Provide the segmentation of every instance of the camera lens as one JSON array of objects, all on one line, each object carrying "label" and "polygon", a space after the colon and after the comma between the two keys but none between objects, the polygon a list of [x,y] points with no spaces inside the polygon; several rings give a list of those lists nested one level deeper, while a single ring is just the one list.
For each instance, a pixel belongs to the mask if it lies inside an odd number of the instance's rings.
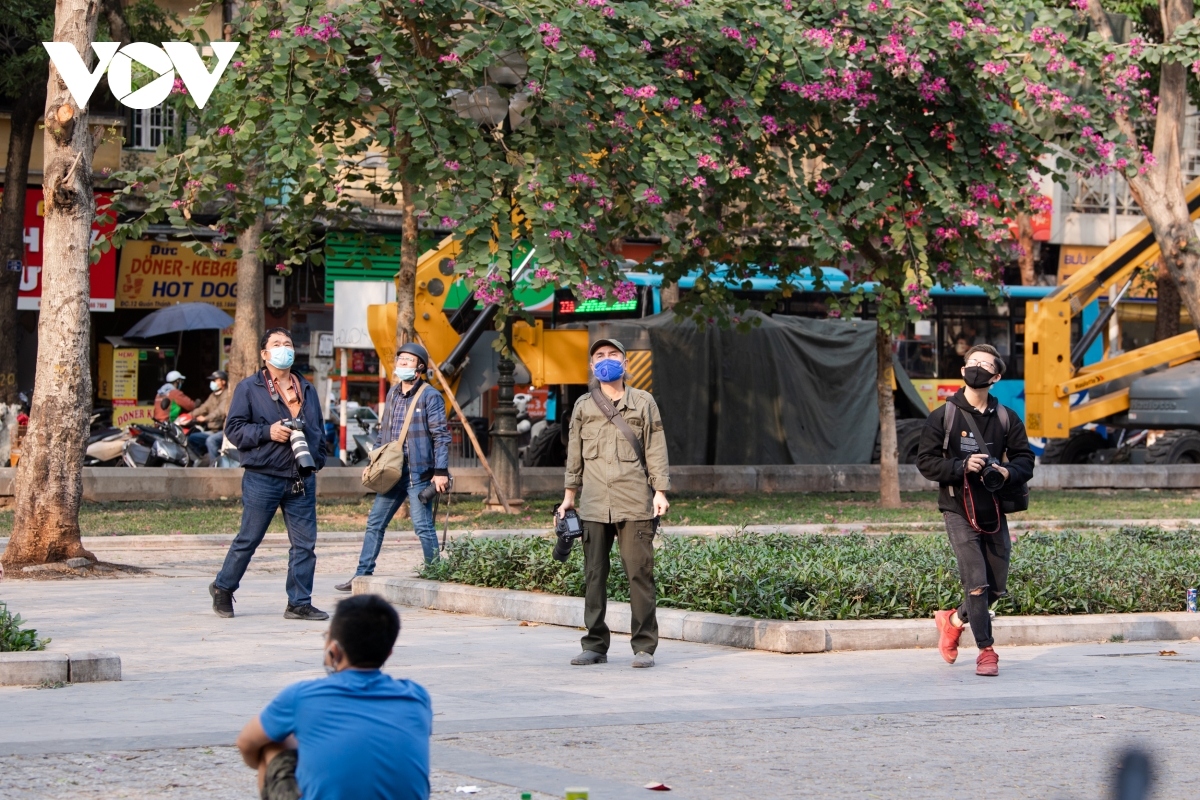
[{"label": "camera lens", "polygon": [[554,560],[565,563],[568,559],[575,537],[571,537],[557,536],[552,555]]},{"label": "camera lens", "polygon": [[981,480],[985,488],[989,491],[993,492],[997,491],[1003,487],[1005,480],[1003,475],[997,467],[989,464],[981,473]]},{"label": "camera lens", "polygon": [[316,465],[303,432],[294,428],[290,435],[289,440],[293,454],[296,460],[298,471],[301,476],[305,477],[316,471]]}]

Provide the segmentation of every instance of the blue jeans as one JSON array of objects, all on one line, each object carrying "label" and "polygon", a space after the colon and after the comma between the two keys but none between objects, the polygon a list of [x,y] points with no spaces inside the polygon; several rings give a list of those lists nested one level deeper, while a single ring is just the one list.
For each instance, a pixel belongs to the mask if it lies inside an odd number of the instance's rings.
[{"label": "blue jeans", "polygon": [[422,545],[425,562],[430,563],[438,558],[438,544],[432,499],[428,505],[420,502],[419,495],[431,482],[418,480],[410,484],[409,471],[405,469],[396,485],[387,492],[377,494],[369,515],[361,553],[356,575],[372,575],[383,543],[386,528],[407,496],[414,529]]},{"label": "blue jeans", "polygon": [[214,432],[194,431],[188,435],[187,439],[189,447],[196,452],[206,451],[213,462],[219,456],[219,450],[223,440],[223,431]]},{"label": "blue jeans", "polygon": [[310,604],[316,564],[315,547],[317,535],[316,502],[316,474],[303,478],[304,494],[291,494],[294,480],[247,470],[243,474],[242,491],[243,512],[240,529],[228,552],[223,565],[215,580],[216,587],[231,592],[236,591],[254,553],[261,542],[277,510],[282,509],[291,545],[286,586],[289,605],[296,606]]}]

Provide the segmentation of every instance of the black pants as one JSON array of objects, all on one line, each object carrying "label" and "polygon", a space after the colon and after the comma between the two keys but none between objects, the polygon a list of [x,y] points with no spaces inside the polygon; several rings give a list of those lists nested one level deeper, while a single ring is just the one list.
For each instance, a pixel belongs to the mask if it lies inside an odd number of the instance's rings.
[{"label": "black pants", "polygon": [[[1006,519],[1001,515],[999,532],[992,534],[980,533],[974,530],[963,516],[952,512],[943,512],[948,537],[955,553],[965,598],[957,613],[961,620],[970,624],[977,646],[982,649],[993,645],[992,629],[989,606],[1006,593],[1011,551],[1011,541]],[[979,594],[971,593],[980,589],[985,590]]]},{"label": "black pants", "polygon": [[626,521],[607,523],[582,520],[586,583],[585,604],[585,623],[588,633],[581,639],[582,649],[606,654],[610,645],[610,632],[605,620],[611,548],[615,537],[618,543],[621,559],[630,583],[632,648],[634,653],[645,652],[654,655],[658,641],[658,627],[656,617],[656,590],[653,573],[654,559],[653,545],[654,529],[653,520]]}]

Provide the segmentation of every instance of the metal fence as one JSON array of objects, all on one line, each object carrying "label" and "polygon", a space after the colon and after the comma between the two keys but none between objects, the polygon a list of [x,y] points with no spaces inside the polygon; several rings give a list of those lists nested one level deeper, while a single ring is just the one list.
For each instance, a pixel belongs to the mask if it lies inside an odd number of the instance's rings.
[{"label": "metal fence", "polygon": [[[449,422],[449,428],[451,435],[451,442],[449,458],[449,465],[451,469],[458,468],[479,467],[480,463],[473,445],[464,430],[464,424],[460,419]],[[486,440],[481,439],[481,445],[486,446]],[[475,435],[479,436],[478,429]]]}]

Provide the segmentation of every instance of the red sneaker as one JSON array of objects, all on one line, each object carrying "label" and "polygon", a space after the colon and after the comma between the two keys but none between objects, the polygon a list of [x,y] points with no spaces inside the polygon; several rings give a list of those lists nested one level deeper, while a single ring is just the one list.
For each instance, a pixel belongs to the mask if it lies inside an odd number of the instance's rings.
[{"label": "red sneaker", "polygon": [[992,647],[982,648],[977,658],[977,665],[976,674],[980,676],[998,676],[998,656]]},{"label": "red sneaker", "polygon": [[936,611],[934,619],[940,634],[939,639],[939,651],[945,661],[950,664],[955,663],[958,653],[958,645],[963,629],[954,625],[951,620],[955,612],[951,610]]}]

